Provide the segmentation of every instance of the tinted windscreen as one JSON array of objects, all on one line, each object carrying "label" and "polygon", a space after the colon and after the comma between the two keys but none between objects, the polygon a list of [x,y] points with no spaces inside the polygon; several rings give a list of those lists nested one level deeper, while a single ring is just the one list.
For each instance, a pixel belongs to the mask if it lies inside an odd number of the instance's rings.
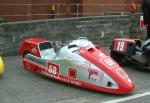
[{"label": "tinted windscreen", "polygon": [[50,42],[43,42],[45,43],[40,43],[39,46],[40,50],[43,50],[52,48],[52,46]]}]

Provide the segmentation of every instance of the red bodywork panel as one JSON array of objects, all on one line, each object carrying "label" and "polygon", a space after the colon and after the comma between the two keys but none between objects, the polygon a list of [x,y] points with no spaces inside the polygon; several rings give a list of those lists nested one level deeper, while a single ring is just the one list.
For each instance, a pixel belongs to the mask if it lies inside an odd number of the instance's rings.
[{"label": "red bodywork panel", "polygon": [[118,38],[114,40],[114,49],[113,47],[114,51],[124,52],[125,53],[126,52],[128,48],[128,44],[131,43],[135,44],[140,43],[141,43],[141,40],[139,39],[126,39],[122,38]]},{"label": "red bodywork panel", "polygon": [[19,54],[20,56],[24,55],[25,52],[29,53],[35,56],[40,57],[39,46],[39,44],[44,42],[48,42],[49,41],[38,38],[30,38],[32,39],[28,39],[24,41],[21,45],[21,48],[19,50]]},{"label": "red bodywork panel", "polygon": [[[112,59],[111,58],[111,57],[102,50],[99,48],[93,48],[94,50],[87,51],[87,50],[83,48],[83,49],[80,50],[81,54],[79,54],[85,58],[90,61],[102,70],[107,74],[113,78],[113,80],[115,80],[119,86],[119,89],[117,91],[113,89],[99,88],[102,90],[100,91],[105,91],[117,94],[117,93],[122,94],[126,94],[133,91],[134,87],[134,84],[132,80],[130,80],[128,76],[124,70]],[[120,76],[118,79],[118,75]]]}]

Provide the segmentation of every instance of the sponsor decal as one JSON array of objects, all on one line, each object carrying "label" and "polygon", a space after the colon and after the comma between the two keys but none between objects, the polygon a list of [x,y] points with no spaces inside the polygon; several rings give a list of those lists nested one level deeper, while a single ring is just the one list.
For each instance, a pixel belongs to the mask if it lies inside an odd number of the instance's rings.
[{"label": "sponsor decal", "polygon": [[123,41],[116,41],[115,43],[114,50],[122,52],[126,52],[127,46],[127,42]]},{"label": "sponsor decal", "polygon": [[76,85],[79,85],[77,86],[81,85],[81,82],[77,81],[78,80],[71,79],[67,77],[60,76],[58,79],[62,81]]},{"label": "sponsor decal", "polygon": [[117,69],[116,67],[116,72],[120,77],[124,78],[128,78],[128,76],[119,66]]},{"label": "sponsor decal", "polygon": [[101,58],[107,57],[106,56],[104,53],[100,52],[99,55],[100,59]]},{"label": "sponsor decal", "polygon": [[52,78],[55,78],[61,81],[72,84],[80,86],[81,84],[81,82],[74,79],[69,78],[67,77],[61,76],[57,76],[57,77],[51,74],[47,75]]},{"label": "sponsor decal", "polygon": [[69,55],[68,58],[70,63],[72,63],[76,65],[78,69],[87,70],[88,70],[90,63],[90,62],[85,59],[84,58],[79,56]]},{"label": "sponsor decal", "polygon": [[72,84],[79,85],[77,86],[81,85],[81,82],[74,80],[70,80],[70,83]]},{"label": "sponsor decal", "polygon": [[125,42],[121,41],[119,41],[118,44],[117,50],[119,51],[123,51]]},{"label": "sponsor decal", "polygon": [[58,76],[59,76],[60,69],[58,64],[52,63],[53,62],[48,62],[48,69],[47,73],[50,74],[51,74],[57,77]]},{"label": "sponsor decal", "polygon": [[104,76],[105,75],[101,72],[97,70],[93,69],[89,69],[89,74],[88,78],[90,81],[99,82],[97,81],[102,81]]},{"label": "sponsor decal", "polygon": [[118,65],[114,60],[107,56],[107,57],[99,59],[99,61],[109,69],[111,69],[118,66]]},{"label": "sponsor decal", "polygon": [[104,63],[108,66],[111,67],[115,65],[116,64],[112,59],[108,57],[109,58],[104,59]]},{"label": "sponsor decal", "polygon": [[111,58],[105,54],[101,52],[99,54],[100,59],[98,60],[108,67],[111,67],[116,66],[116,62]]},{"label": "sponsor decal", "polygon": [[71,78],[75,78],[73,79],[77,78],[77,69],[70,67],[68,70],[68,76]]},{"label": "sponsor decal", "polygon": [[31,67],[29,63],[25,63],[25,66],[27,70],[30,70]]}]

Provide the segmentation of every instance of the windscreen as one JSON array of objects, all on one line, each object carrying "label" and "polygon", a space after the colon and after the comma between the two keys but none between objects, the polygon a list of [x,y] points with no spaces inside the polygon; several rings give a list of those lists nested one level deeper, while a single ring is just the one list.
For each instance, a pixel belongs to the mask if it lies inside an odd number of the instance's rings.
[{"label": "windscreen", "polygon": [[79,47],[76,45],[69,45],[68,48],[69,49],[76,47]]},{"label": "windscreen", "polygon": [[41,43],[40,42],[39,47],[41,51],[44,50],[52,48],[52,46],[50,42],[43,42],[45,43]]}]

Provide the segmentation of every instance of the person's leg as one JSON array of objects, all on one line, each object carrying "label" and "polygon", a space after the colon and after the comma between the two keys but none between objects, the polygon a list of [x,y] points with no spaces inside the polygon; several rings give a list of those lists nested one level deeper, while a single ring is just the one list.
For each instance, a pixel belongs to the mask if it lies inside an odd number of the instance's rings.
[{"label": "person's leg", "polygon": [[150,39],[150,23],[147,27],[147,39]]}]

